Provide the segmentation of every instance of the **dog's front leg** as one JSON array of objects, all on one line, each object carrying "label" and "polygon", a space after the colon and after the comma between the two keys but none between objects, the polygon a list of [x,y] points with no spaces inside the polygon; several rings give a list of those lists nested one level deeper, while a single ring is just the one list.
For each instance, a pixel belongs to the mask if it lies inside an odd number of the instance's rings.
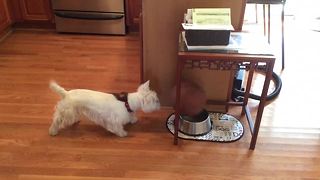
[{"label": "dog's front leg", "polygon": [[113,133],[114,133],[120,137],[126,137],[127,136],[127,132],[124,130],[123,125],[119,124],[115,124],[114,126]]},{"label": "dog's front leg", "polygon": [[120,137],[124,137],[127,136],[127,132],[124,129],[122,124],[114,123],[107,123],[102,126],[105,127],[105,129],[116,135]]}]

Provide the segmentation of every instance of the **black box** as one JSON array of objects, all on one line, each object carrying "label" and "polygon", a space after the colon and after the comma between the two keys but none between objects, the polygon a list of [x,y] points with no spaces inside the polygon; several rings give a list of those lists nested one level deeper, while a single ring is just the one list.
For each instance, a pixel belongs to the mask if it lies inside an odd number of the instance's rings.
[{"label": "black box", "polygon": [[215,30],[193,29],[195,30],[188,29],[190,30],[185,30],[185,37],[188,46],[203,46],[222,45],[227,45],[229,44],[230,34],[231,30]]}]

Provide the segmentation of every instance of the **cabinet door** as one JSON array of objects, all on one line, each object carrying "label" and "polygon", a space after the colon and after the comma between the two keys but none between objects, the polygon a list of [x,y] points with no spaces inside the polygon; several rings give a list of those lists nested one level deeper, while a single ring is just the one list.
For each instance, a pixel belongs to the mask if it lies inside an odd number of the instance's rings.
[{"label": "cabinet door", "polygon": [[0,35],[2,31],[3,31],[8,27],[9,27],[11,21],[10,20],[9,14],[8,12],[8,8],[6,2],[6,0],[0,0]]},{"label": "cabinet door", "polygon": [[126,0],[126,19],[127,17],[126,23],[129,28],[130,31],[138,31],[139,29],[139,20],[142,7],[142,0]]},{"label": "cabinet door", "polygon": [[20,0],[20,5],[22,13],[22,15],[24,20],[35,20],[48,21],[52,20],[52,12],[50,2],[49,0]]}]

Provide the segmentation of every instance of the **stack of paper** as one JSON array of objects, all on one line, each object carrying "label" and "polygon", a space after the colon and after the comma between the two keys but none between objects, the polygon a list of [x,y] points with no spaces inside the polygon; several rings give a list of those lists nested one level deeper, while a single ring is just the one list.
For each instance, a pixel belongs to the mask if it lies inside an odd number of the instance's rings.
[{"label": "stack of paper", "polygon": [[192,9],[188,9],[188,11],[186,12],[190,13],[185,16],[190,17],[192,18],[186,22],[188,23],[184,23],[183,27],[186,29],[200,29],[221,30],[234,30],[234,29],[231,23],[231,12],[230,8],[194,8]]}]

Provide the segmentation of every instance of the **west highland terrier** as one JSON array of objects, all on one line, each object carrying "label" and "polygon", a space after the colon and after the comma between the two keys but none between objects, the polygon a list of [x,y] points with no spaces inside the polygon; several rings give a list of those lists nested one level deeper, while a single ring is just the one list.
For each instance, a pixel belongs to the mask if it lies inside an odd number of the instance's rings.
[{"label": "west highland terrier", "polygon": [[95,123],[103,127],[107,130],[121,137],[127,136],[127,132],[124,130],[124,126],[128,123],[135,123],[137,119],[134,112],[140,109],[144,112],[148,113],[159,109],[160,105],[159,100],[155,91],[150,90],[149,85],[149,80],[147,82],[139,86],[136,92],[126,94],[124,93],[120,94],[120,96],[91,90],[83,89],[66,90],[54,82],[50,82],[50,88],[55,92],[60,95],[62,99],[57,103],[55,112],[53,117],[53,121],[49,130],[49,134],[53,136],[58,134],[58,131],[79,122],[81,116],[86,117]]}]

